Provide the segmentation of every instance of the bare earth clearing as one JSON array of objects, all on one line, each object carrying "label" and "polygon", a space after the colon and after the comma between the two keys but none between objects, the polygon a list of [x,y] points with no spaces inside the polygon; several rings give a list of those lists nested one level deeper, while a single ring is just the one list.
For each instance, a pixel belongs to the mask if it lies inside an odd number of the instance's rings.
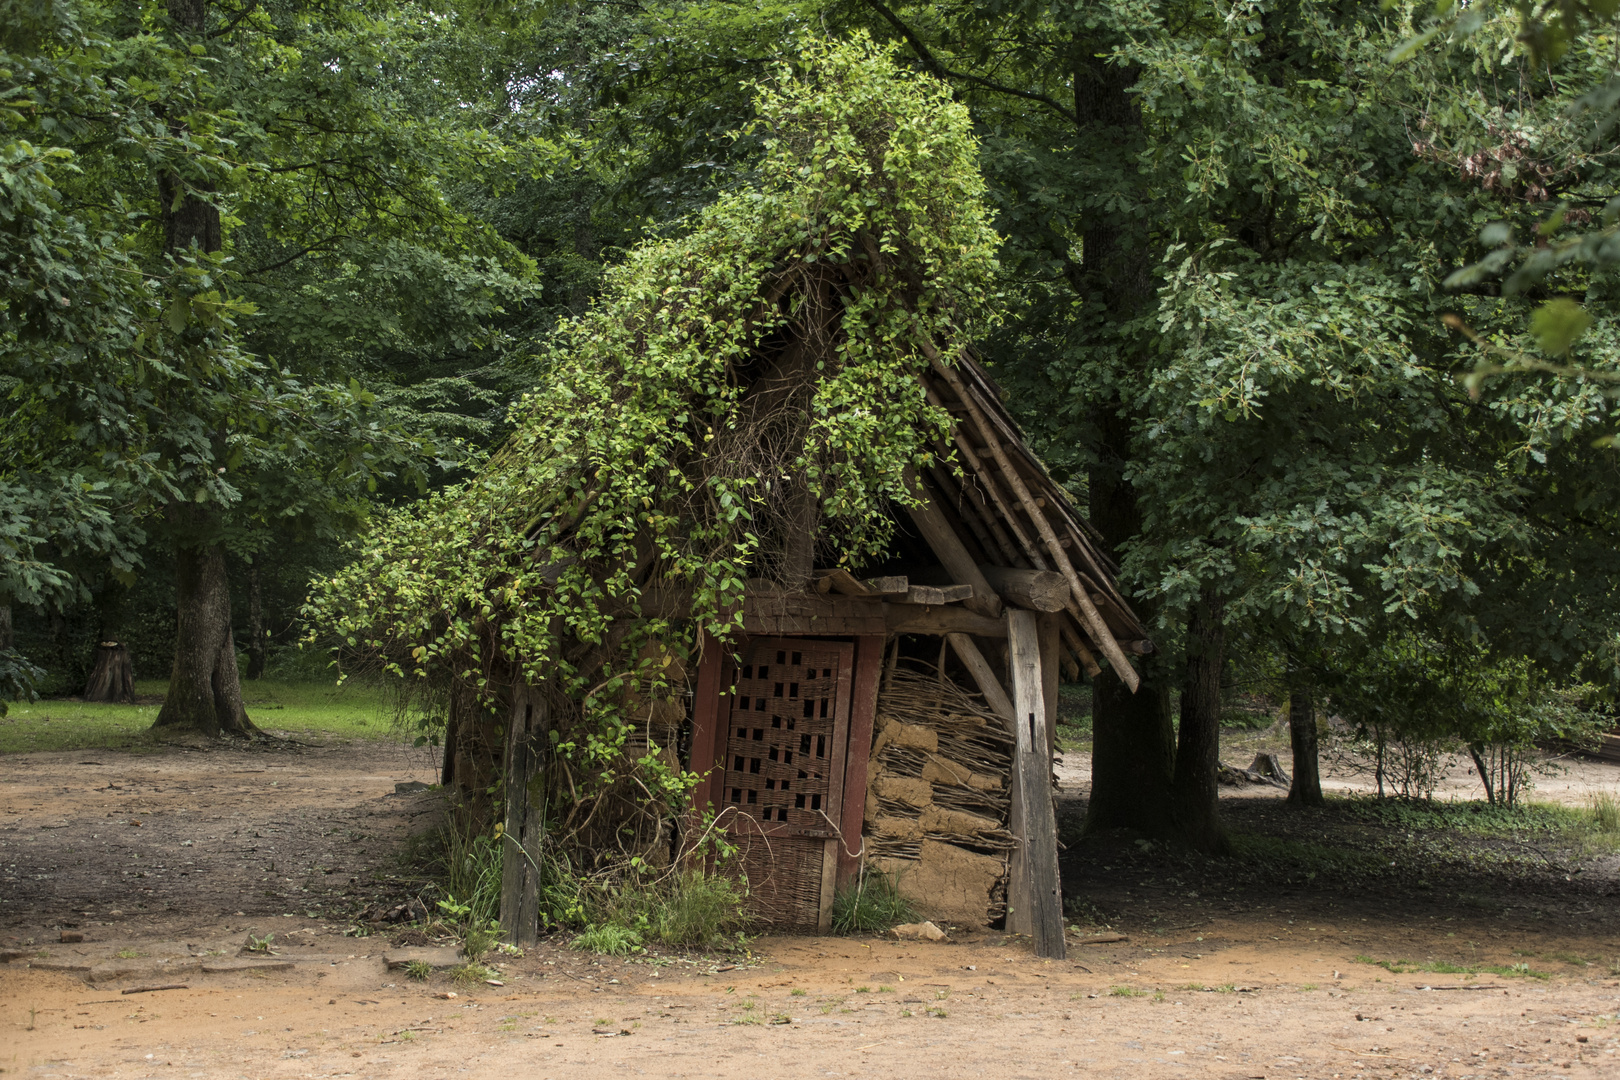
[{"label": "bare earth clearing", "polygon": [[[1387,868],[1370,856],[1322,869],[1266,859],[1207,860],[1156,853],[1121,837],[1079,844],[1064,857],[1065,888],[1080,915],[1130,935],[1126,941],[1073,946],[1068,962],[1036,961],[1022,943],[991,932],[959,933],[942,945],[899,944],[872,938],[759,938],[747,955],[662,954],[630,961],[590,958],[556,939],[503,967],[499,986],[414,981],[384,967],[392,930],[344,937],[356,914],[409,899],[417,888],[399,853],[433,822],[434,793],[395,794],[395,783],[434,780],[432,759],[395,744],[311,742],[265,749],[198,747],[30,754],[0,759],[0,989],[0,1069],[32,1076],[582,1076],[621,1072],[671,1076],[1047,1077],[1066,1073],[1137,1077],[1620,1076],[1620,896],[1613,855],[1568,866],[1556,855],[1474,865],[1436,842],[1430,864]],[[1283,811],[1279,795],[1251,789],[1226,801],[1233,830],[1309,843],[1357,825],[1333,809],[1313,815]],[[1615,769],[1585,764],[1569,792],[1615,787]],[[274,933],[278,956],[244,955],[248,937]],[[1405,970],[1433,962],[1477,968],[1474,974]],[[125,995],[126,988],[173,984],[187,988]],[[1063,778],[1076,794],[1088,779],[1076,770]],[[1059,813],[1071,823],[1081,804],[1070,800]],[[63,929],[86,940],[61,945]]]}]

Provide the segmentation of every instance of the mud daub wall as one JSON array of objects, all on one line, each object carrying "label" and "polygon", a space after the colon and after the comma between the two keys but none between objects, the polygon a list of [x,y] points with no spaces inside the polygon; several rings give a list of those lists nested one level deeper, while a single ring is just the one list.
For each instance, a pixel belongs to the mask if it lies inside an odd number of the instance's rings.
[{"label": "mud daub wall", "polygon": [[869,866],[895,876],[900,889],[925,917],[984,923],[1005,914],[1008,854],[1017,842],[1007,829],[1012,742],[1003,720],[992,713],[981,699],[934,672],[901,666],[886,675],[879,693],[869,767],[864,839]]}]

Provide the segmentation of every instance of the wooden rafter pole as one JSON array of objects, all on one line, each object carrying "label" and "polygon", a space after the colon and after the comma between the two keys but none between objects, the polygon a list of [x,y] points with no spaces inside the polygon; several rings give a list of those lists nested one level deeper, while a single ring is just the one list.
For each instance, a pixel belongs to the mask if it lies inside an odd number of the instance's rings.
[{"label": "wooden rafter pole", "polygon": [[[1038,549],[1021,525],[1015,512],[988,468],[984,467],[977,451],[966,437],[959,423],[953,426],[954,441],[966,464],[974,469],[975,478],[988,493],[1034,569],[1048,569]],[[992,448],[999,453],[999,441],[986,434],[984,423],[973,402],[967,399],[965,390],[960,382],[952,382],[952,387],[959,395],[975,424]],[[929,402],[937,406],[942,405],[932,388],[927,388]],[[938,368],[937,353],[927,352],[930,361]],[[997,460],[1004,460],[1005,456],[1001,455]]]},{"label": "wooden rafter pole", "polygon": [[934,495],[922,481],[911,466],[907,466],[903,475],[907,490],[921,496],[921,503],[908,509],[913,522],[932,551],[950,573],[954,582],[974,586],[974,595],[964,602],[964,606],[978,614],[994,619],[1001,615],[1002,606],[999,596],[990,585],[938,506],[934,504]]},{"label": "wooden rafter pole", "polygon": [[1055,565],[1066,577],[1088,634],[1102,651],[1112,667],[1133,693],[1138,689],[1140,679],[1104,622],[1061,544],[1046,515],[1042,512],[967,388],[956,371],[944,362],[932,344],[925,339],[919,338],[922,350],[936,372],[950,384],[963,404],[1000,467],[1006,483],[1036,525]]}]

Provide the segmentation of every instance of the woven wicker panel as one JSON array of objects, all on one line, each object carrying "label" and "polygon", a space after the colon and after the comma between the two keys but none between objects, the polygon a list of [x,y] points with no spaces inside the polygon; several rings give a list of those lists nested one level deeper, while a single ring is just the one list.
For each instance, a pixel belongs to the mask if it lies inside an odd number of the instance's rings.
[{"label": "woven wicker panel", "polygon": [[750,912],[760,924],[782,929],[815,930],[818,926],[826,841],[796,837],[766,836],[756,831],[743,829],[733,831],[733,840],[741,849],[740,857],[731,866],[746,879]]},{"label": "woven wicker panel", "polygon": [[[815,929],[820,915],[827,829],[840,813],[832,804],[834,775],[843,768],[843,754],[836,744],[840,678],[848,646],[830,642],[766,639],[747,644],[730,672],[731,693],[727,700],[724,769],[718,804],[727,814],[727,828],[741,849],[739,868],[747,879],[753,913],[762,923],[778,927]],[[818,830],[817,838],[792,834],[798,829]]]}]

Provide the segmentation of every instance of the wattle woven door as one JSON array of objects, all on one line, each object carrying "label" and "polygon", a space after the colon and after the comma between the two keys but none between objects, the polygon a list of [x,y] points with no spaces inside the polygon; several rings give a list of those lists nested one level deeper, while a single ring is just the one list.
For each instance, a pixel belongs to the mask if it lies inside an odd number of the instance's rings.
[{"label": "wattle woven door", "polygon": [[720,821],[740,851],[740,870],[747,880],[752,912],[764,924],[783,928],[828,929],[836,874],[854,655],[852,643],[812,639],[758,638],[744,642],[737,661],[727,660],[721,683],[723,767],[714,804]]}]

